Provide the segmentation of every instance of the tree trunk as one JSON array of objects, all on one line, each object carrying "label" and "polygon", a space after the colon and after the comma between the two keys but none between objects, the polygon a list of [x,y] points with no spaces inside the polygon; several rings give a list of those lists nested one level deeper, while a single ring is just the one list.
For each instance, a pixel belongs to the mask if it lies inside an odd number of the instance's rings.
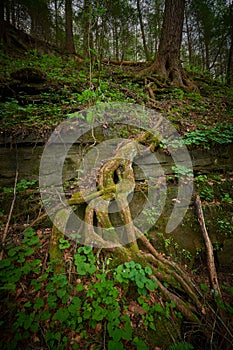
[{"label": "tree trunk", "polygon": [[192,53],[192,42],[190,29],[188,21],[188,13],[189,12],[185,11],[185,21],[187,37],[188,49],[188,55],[189,65],[191,66],[193,62],[192,57],[193,56]]},{"label": "tree trunk", "polygon": [[185,0],[166,0],[165,5],[165,10],[161,36],[159,46],[158,53],[155,59],[154,66],[156,71],[160,76],[166,80],[169,80],[175,84],[183,85],[182,80],[180,74],[180,51],[181,45],[183,24],[184,14],[184,10]]},{"label": "tree trunk", "polygon": [[182,33],[184,17],[185,0],[165,0],[165,6],[164,17],[160,39],[158,51],[155,60],[152,65],[148,68],[140,72],[137,76],[142,76],[150,74],[155,73],[157,74],[159,79],[163,80],[172,85],[190,90],[193,89],[197,89],[194,83],[188,79],[187,73],[182,69],[180,58],[180,53],[182,37]]},{"label": "tree trunk", "polygon": [[[231,86],[233,86],[233,25],[231,21],[231,43],[229,53],[228,63],[227,72],[227,84]],[[230,10],[230,17],[233,21],[233,5],[231,5]]]},{"label": "tree trunk", "polygon": [[58,36],[58,1],[56,0],[54,1],[55,11],[55,39],[56,45],[58,48],[58,41],[59,43]]},{"label": "tree trunk", "polygon": [[65,3],[65,9],[66,27],[66,43],[65,48],[67,52],[71,54],[75,53],[75,49],[73,35],[73,27],[72,23],[73,19],[72,12],[72,0],[66,0]]},{"label": "tree trunk", "polygon": [[120,61],[119,54],[119,43],[118,28],[117,22],[115,19],[114,23],[113,32],[114,39],[115,49],[115,59],[118,61]]},{"label": "tree trunk", "polygon": [[93,51],[92,51],[94,47],[93,42],[94,41],[93,36],[92,29],[93,31],[92,14],[92,2],[89,0],[85,0],[83,5],[84,19],[84,26],[83,43],[84,57],[92,60],[93,62]]},{"label": "tree trunk", "polygon": [[5,5],[5,9],[6,19],[7,23],[11,23],[10,20],[10,5],[9,1],[4,0]]},{"label": "tree trunk", "polygon": [[5,33],[4,18],[4,0],[0,2],[0,42],[3,42],[4,34],[5,34],[4,31]]},{"label": "tree trunk", "polygon": [[209,71],[210,69],[210,64],[209,49],[209,42],[208,38],[206,38],[204,39],[205,51],[205,69]]},{"label": "tree trunk", "polygon": [[140,25],[142,37],[144,52],[145,52],[146,60],[148,61],[150,60],[150,56],[147,45],[146,40],[144,26],[142,15],[140,4],[140,0],[137,0],[137,6],[138,14]]}]

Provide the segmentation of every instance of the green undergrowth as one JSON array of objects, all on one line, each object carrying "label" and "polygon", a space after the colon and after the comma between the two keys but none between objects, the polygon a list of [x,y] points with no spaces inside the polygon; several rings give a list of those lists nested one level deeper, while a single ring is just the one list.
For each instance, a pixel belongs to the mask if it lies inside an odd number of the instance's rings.
[{"label": "green undergrowth", "polygon": [[[70,257],[66,259],[67,274],[54,275],[53,262],[47,262],[44,257],[42,244],[43,238],[40,233],[28,228],[23,233],[20,238],[7,244],[5,248],[5,257],[0,263],[1,286],[0,291],[3,308],[1,315],[1,321],[2,336],[0,342],[1,349],[18,349],[23,347],[27,349],[38,348],[63,349],[82,349],[92,347],[92,349],[149,349],[151,345],[146,334],[150,331],[150,338],[156,337],[158,321],[168,322],[170,315],[176,313],[178,320],[181,316],[173,303],[161,303],[156,295],[158,286],[150,277],[153,271],[148,267],[143,268],[140,264],[130,261],[111,268],[111,258],[101,257],[100,252],[94,252],[92,248],[87,246],[76,248],[73,255],[68,254],[70,245],[68,240],[63,239],[58,247]],[[128,292],[130,288],[130,297]]]},{"label": "green undergrowth", "polygon": [[214,127],[210,127],[202,126],[195,130],[184,133],[182,138],[178,140],[175,140],[171,142],[169,140],[167,141],[166,137],[162,140],[161,145],[162,148],[166,149],[168,145],[173,147],[178,148],[184,145],[188,146],[192,148],[198,148],[211,149],[212,146],[218,145],[231,144],[233,141],[233,124],[223,123],[219,123]]},{"label": "green undergrowth", "polygon": [[[14,131],[20,124],[20,128],[33,128],[39,130],[52,129],[62,121],[74,113],[101,102],[120,102],[137,103],[153,108],[168,118],[181,133],[185,135],[186,143],[194,145],[206,144],[214,142],[228,144],[230,137],[232,141],[232,128],[227,132],[228,126],[232,124],[233,96],[232,88],[228,87],[223,84],[209,80],[209,82],[199,81],[200,92],[193,93],[184,91],[178,88],[164,87],[159,89],[155,86],[155,100],[151,103],[144,81],[134,81],[132,71],[130,74],[123,68],[111,66],[92,66],[88,61],[81,64],[68,57],[49,54],[40,55],[34,50],[26,53],[25,57],[9,57],[0,51],[0,62],[1,68],[0,81],[2,85],[3,95],[0,105],[0,120],[4,129]],[[36,89],[34,93],[23,90],[24,81],[16,84],[17,88],[14,93],[14,81],[11,74],[23,69],[30,69],[39,71],[46,78],[41,87],[34,88],[36,84],[32,84],[32,88]],[[30,89],[30,81],[26,84]],[[22,85],[22,91],[17,91]],[[221,130],[224,131],[221,139]],[[8,85],[9,90],[5,89]]]}]

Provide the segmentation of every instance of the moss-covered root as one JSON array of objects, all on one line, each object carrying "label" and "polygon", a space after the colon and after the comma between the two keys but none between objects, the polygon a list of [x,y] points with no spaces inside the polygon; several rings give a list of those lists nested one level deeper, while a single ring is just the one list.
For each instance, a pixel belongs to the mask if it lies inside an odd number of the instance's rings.
[{"label": "moss-covered root", "polygon": [[[116,248],[114,251],[114,260],[116,260],[118,264],[128,261],[132,260],[140,264],[144,267],[149,266],[154,273],[150,277],[157,282],[159,291],[161,292],[163,299],[169,301],[169,302],[173,301],[175,303],[176,307],[186,319],[197,324],[201,323],[200,322],[200,318],[197,316],[201,314],[202,310],[200,309],[201,305],[199,301],[197,295],[194,299],[192,290],[188,288],[189,293],[186,291],[187,287],[184,287],[185,282],[181,279],[175,280],[173,276],[167,279],[168,288],[163,285],[166,280],[165,276],[169,274],[169,270],[172,273],[172,269],[171,271],[166,264],[160,266],[159,270],[151,263],[150,254],[145,254],[144,252],[135,250],[134,247],[131,246],[127,248],[126,247]],[[187,298],[181,297],[178,294],[181,289],[182,295],[186,292],[186,297]]]},{"label": "moss-covered root", "polygon": [[65,265],[64,261],[63,254],[59,247],[59,240],[65,237],[63,233],[67,222],[68,214],[66,209],[59,211],[55,218],[54,223],[52,230],[52,233],[49,244],[49,255],[53,270],[55,274],[64,274],[66,270],[65,269]]}]

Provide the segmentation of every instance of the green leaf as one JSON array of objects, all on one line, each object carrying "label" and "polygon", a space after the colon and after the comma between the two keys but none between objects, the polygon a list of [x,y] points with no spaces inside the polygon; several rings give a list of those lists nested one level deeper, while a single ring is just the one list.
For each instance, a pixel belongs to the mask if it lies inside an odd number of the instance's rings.
[{"label": "green leaf", "polygon": [[137,286],[137,287],[142,289],[143,288],[145,283],[142,277],[143,276],[138,275],[140,276],[136,276],[135,281],[135,282]]},{"label": "green leaf", "polygon": [[47,299],[48,305],[51,309],[53,309],[57,306],[57,302],[55,301],[57,301],[57,297],[55,295],[49,294]]},{"label": "green leaf", "polygon": [[158,285],[156,281],[148,279],[145,284],[146,288],[151,291],[152,291],[158,288]]},{"label": "green leaf", "polygon": [[124,348],[121,342],[119,342],[114,340],[110,340],[108,343],[108,350],[124,350]]},{"label": "green leaf", "polygon": [[29,246],[34,245],[35,245],[40,242],[40,240],[38,236],[33,236],[30,238],[27,237],[22,240],[22,244],[23,243]]},{"label": "green leaf", "polygon": [[153,274],[152,273],[152,269],[148,266],[145,267],[145,272],[149,275]]},{"label": "green leaf", "polygon": [[61,322],[61,323],[64,322],[68,319],[69,315],[69,310],[65,308],[59,308],[55,313],[53,317],[54,320],[57,320]]},{"label": "green leaf", "polygon": [[16,253],[22,249],[20,248],[22,247],[18,246],[14,248],[13,248],[8,251],[8,256],[10,257],[15,256]]},{"label": "green leaf", "polygon": [[3,269],[4,269],[13,265],[12,263],[12,259],[8,258],[7,259],[1,260],[0,263],[0,270]]},{"label": "green leaf", "polygon": [[28,314],[24,320],[24,328],[25,330],[29,329],[32,324],[32,323],[34,319],[34,313],[31,313],[29,316]]},{"label": "green leaf", "polygon": [[133,341],[133,344],[136,345],[137,349],[138,350],[148,350],[148,348],[146,344],[140,339],[137,337],[135,337]]},{"label": "green leaf", "polygon": [[24,236],[27,237],[31,237],[35,235],[37,233],[31,228],[27,228],[23,233]]},{"label": "green leaf", "polygon": [[60,244],[59,245],[59,249],[62,249],[60,250],[65,249],[66,249],[70,247],[70,244],[68,240],[63,238],[60,238],[59,240]]},{"label": "green leaf", "polygon": [[156,303],[155,303],[153,307],[154,311],[160,313],[164,313],[164,309],[160,304]]},{"label": "green leaf", "polygon": [[58,290],[57,291],[57,295],[60,299],[61,298],[66,294],[66,289],[60,289]]},{"label": "green leaf", "polygon": [[35,304],[34,305],[34,309],[37,310],[43,307],[44,305],[44,299],[42,298],[37,297],[36,300]]},{"label": "green leaf", "polygon": [[27,307],[31,307],[31,305],[32,305],[30,301],[29,301],[25,303],[24,306],[24,307],[29,308]]},{"label": "green leaf", "polygon": [[7,283],[5,284],[3,285],[5,286],[0,287],[0,290],[15,291],[16,287],[17,286],[13,283]]},{"label": "green leaf", "polygon": [[80,283],[78,285],[77,283],[76,289],[77,291],[81,291],[84,290],[84,286]]},{"label": "green leaf", "polygon": [[205,292],[209,290],[209,288],[206,284],[202,283],[201,282],[200,287],[204,292]]},{"label": "green leaf", "polygon": [[30,247],[26,248],[24,254],[25,256],[29,256],[33,254],[34,253],[34,249],[32,248],[28,248]]},{"label": "green leaf", "polygon": [[131,262],[127,262],[126,261],[125,266],[129,268],[134,268],[136,264],[135,263],[134,261],[129,261]]},{"label": "green leaf", "polygon": [[40,318],[42,321],[46,321],[50,319],[51,315],[51,314],[49,310],[41,310],[39,316],[40,314]]}]

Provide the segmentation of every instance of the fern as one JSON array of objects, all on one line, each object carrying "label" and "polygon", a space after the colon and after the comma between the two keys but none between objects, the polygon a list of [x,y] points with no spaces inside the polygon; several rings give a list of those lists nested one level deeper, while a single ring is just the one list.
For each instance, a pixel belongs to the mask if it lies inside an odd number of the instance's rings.
[{"label": "fern", "polygon": [[193,348],[192,344],[185,342],[181,342],[174,344],[170,346],[169,346],[168,350],[194,350],[194,346]]}]

